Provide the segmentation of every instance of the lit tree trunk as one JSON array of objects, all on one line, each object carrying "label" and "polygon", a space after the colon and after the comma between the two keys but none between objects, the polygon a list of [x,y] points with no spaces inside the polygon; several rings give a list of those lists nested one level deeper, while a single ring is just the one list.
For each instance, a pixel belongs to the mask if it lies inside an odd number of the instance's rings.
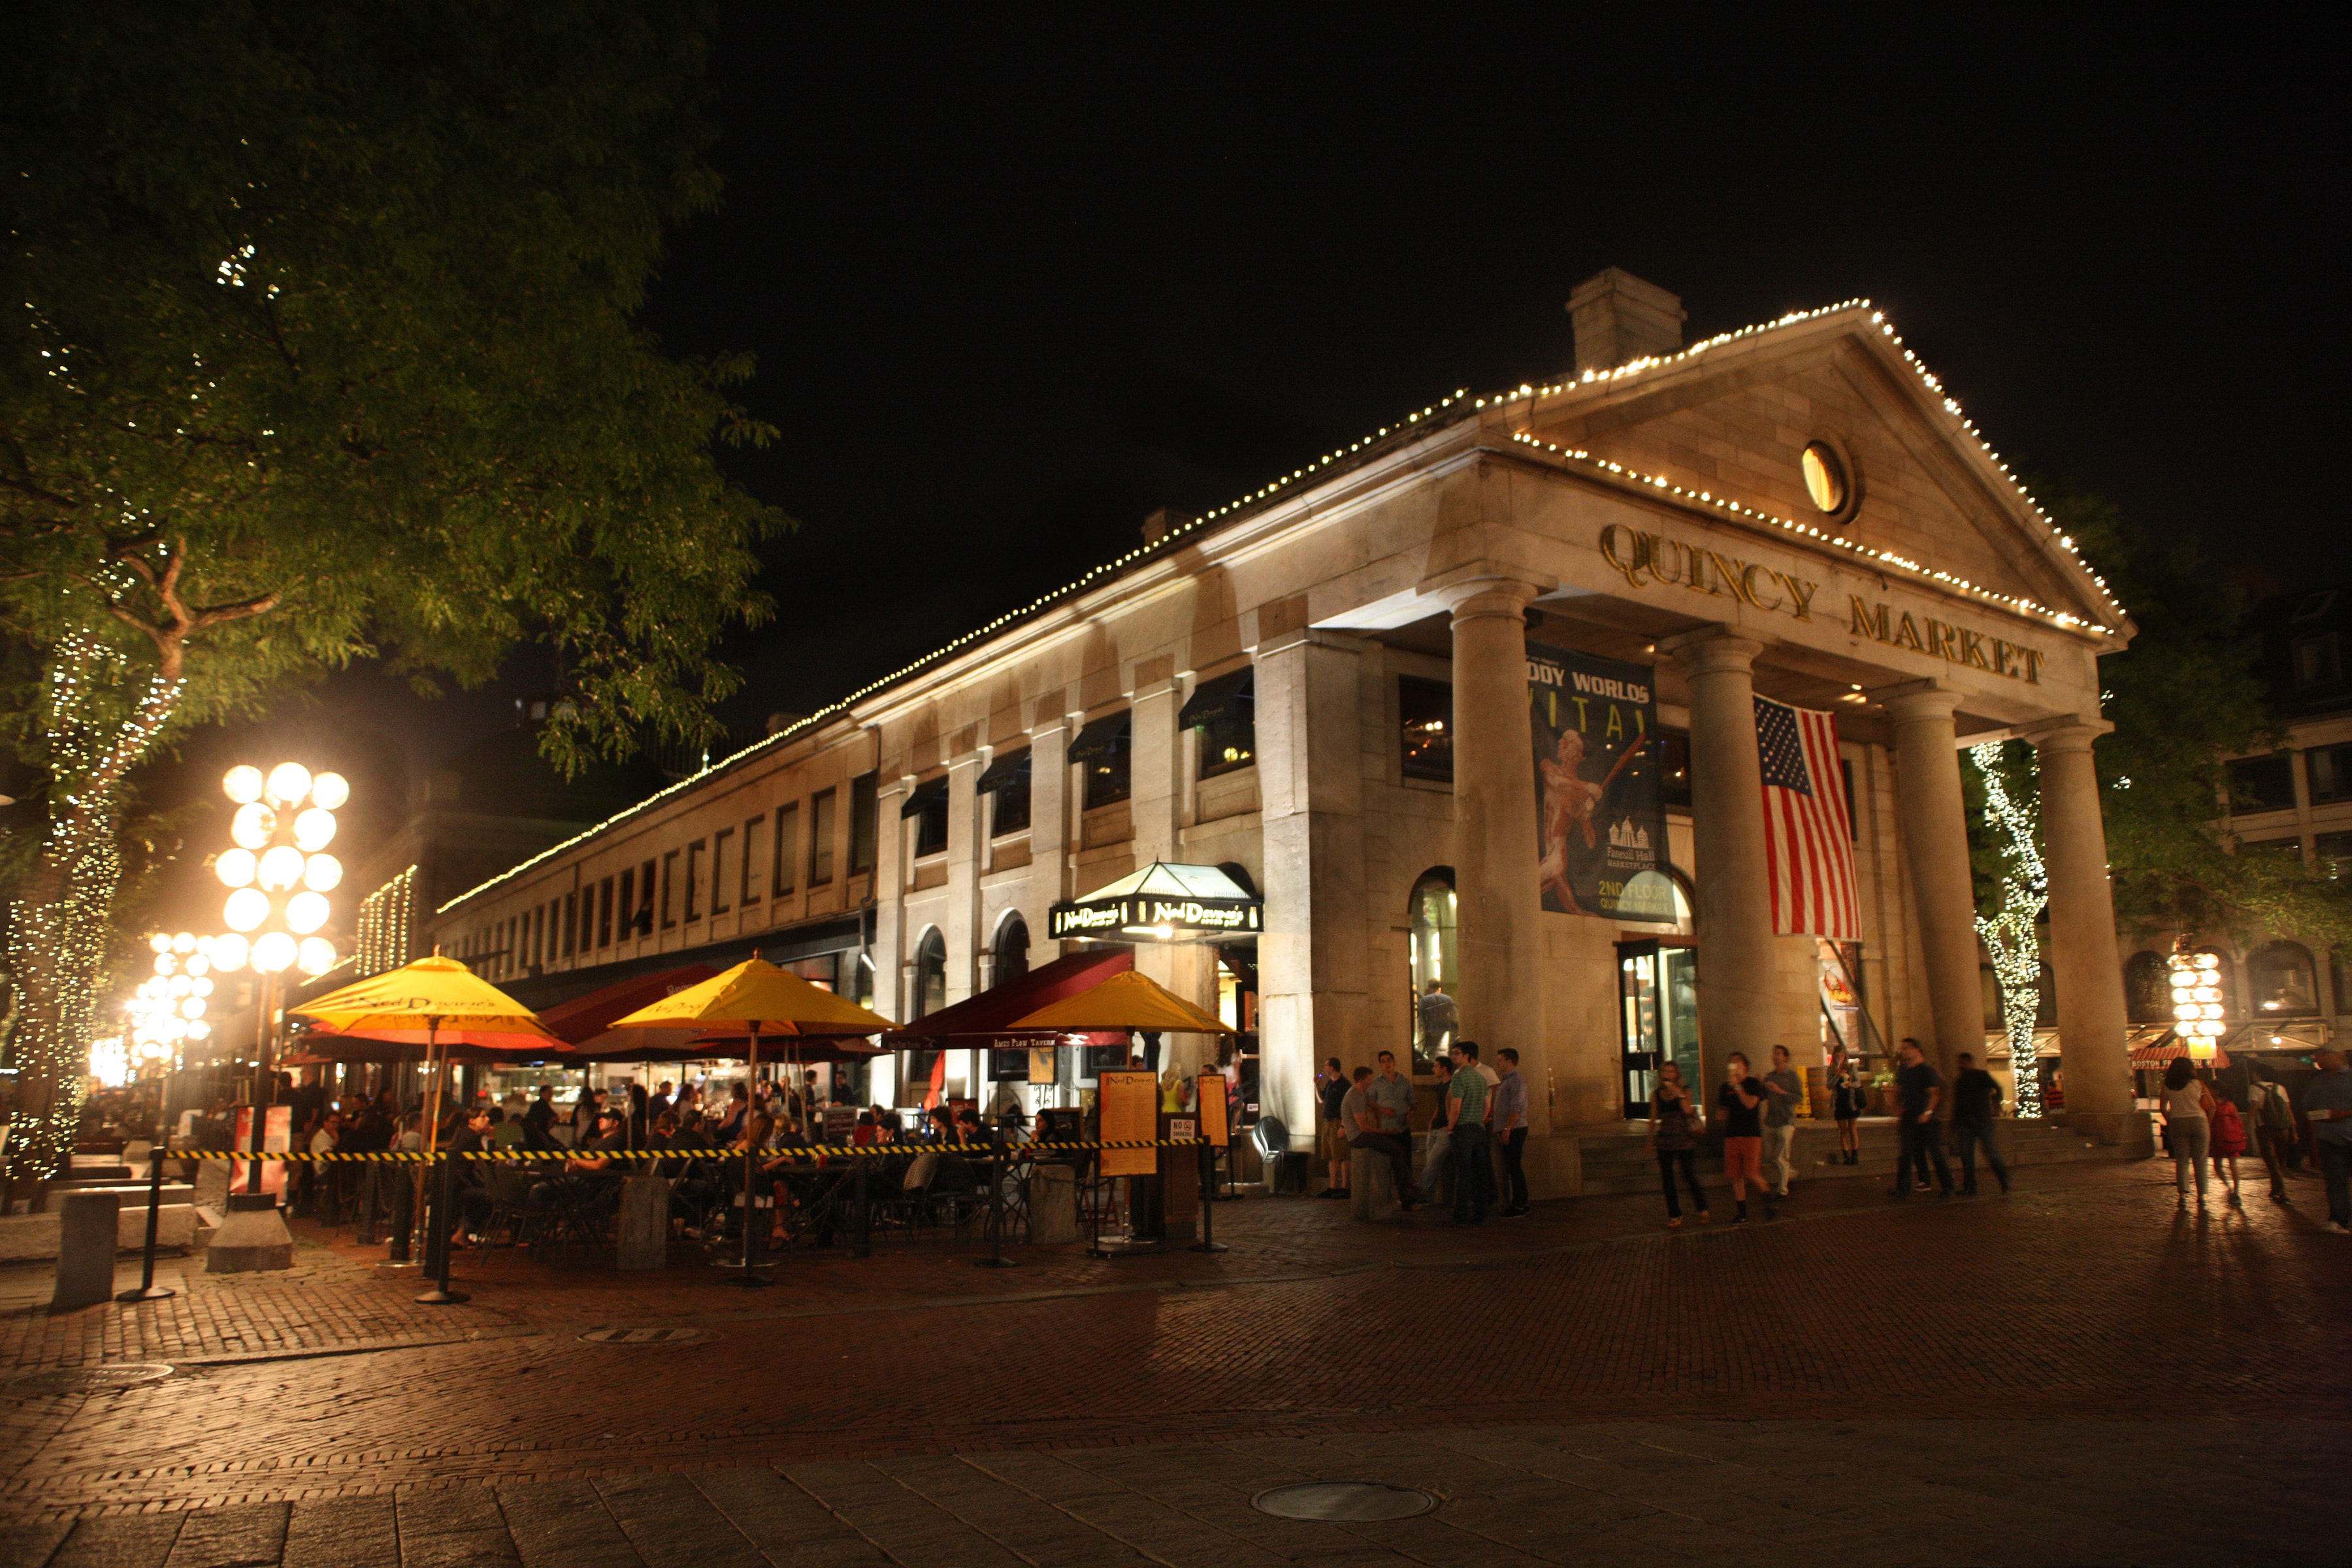
[{"label": "lit tree trunk", "polygon": [[2002,746],[1993,743],[1971,747],[1969,755],[1983,779],[1987,796],[1987,819],[2000,842],[2004,858],[2000,908],[1996,915],[1978,917],[1974,925],[1993,963],[2015,1085],[2016,1112],[2020,1117],[2039,1117],[2042,1111],[2035,1034],[2040,1001],[2041,954],[2036,921],[2047,900],[2047,881],[2037,844],[2035,814],[2011,794],[1998,765]]},{"label": "lit tree trunk", "polygon": [[112,930],[111,916],[121,872],[117,837],[119,788],[129,770],[143,757],[174,709],[181,690],[182,648],[173,643],[127,720],[104,727],[91,723],[91,697],[119,667],[117,658],[95,639],[75,633],[61,646],[52,665],[44,721],[56,756],[48,826],[40,856],[10,908],[7,961],[18,1014],[10,1054],[20,1074],[7,1150],[9,1181],[52,1175],[67,1165],[82,1101],[95,1019],[95,994]]}]

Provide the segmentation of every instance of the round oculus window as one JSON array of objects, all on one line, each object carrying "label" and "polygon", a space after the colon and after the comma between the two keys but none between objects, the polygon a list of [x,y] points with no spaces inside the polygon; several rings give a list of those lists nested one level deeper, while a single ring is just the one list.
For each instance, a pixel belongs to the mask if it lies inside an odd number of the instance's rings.
[{"label": "round oculus window", "polygon": [[1844,463],[1837,452],[1825,442],[1814,441],[1806,446],[1801,456],[1801,466],[1809,498],[1820,511],[1834,516],[1845,510],[1852,494],[1852,486]]}]

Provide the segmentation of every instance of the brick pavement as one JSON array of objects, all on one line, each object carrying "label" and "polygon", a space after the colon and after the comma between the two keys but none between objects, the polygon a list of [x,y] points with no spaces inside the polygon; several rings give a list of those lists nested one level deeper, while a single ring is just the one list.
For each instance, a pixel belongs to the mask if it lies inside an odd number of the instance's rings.
[{"label": "brick pavement", "polygon": [[[1936,1417],[1939,1448],[1999,1469],[2013,1442],[1955,1445],[1950,1434],[2022,1421],[2017,1450],[2069,1454],[2036,1435],[2084,1427],[2100,1486],[2145,1495],[2148,1452],[2115,1436],[2163,1411],[2155,1447],[2269,1446],[2286,1423],[2337,1451],[2352,1410],[2352,1360],[2342,1352],[2352,1246],[2266,1204],[2200,1221],[2172,1216],[2160,1170],[2145,1165],[2031,1173],[2017,1199],[1903,1206],[1825,1184],[1780,1224],[1664,1233],[1636,1202],[1549,1205],[1542,1219],[1474,1232],[1355,1226],[1341,1205],[1276,1200],[1220,1211],[1236,1252],[1102,1262],[1040,1249],[1007,1275],[934,1254],[802,1263],[774,1293],[735,1293],[686,1275],[625,1278],[495,1257],[475,1262],[478,1305],[430,1313],[344,1252],[308,1248],[299,1277],[246,1277],[225,1289],[194,1275],[181,1353],[267,1331],[329,1357],[187,1365],[164,1382],[100,1395],[41,1396],[0,1405],[0,1516],[20,1521],[8,1561],[329,1561],[352,1539],[376,1542],[347,1560],[537,1562],[536,1518],[611,1521],[583,1561],[678,1561],[661,1531],[692,1516],[719,1561],[1192,1561],[1222,1539],[1332,1561],[1333,1529],[1234,1515],[1223,1494],[1153,1496],[1124,1476],[1103,1520],[1022,1489],[1041,1458],[1100,1477],[1126,1453],[1149,1474],[1199,1479],[1240,1453],[1249,1474],[1277,1472],[1252,1446],[1288,1444],[1290,1474],[1325,1474],[1339,1434],[1388,1465],[1536,1429],[1590,1435],[1631,1420],[1669,1423],[1685,1447],[1711,1432],[1738,1435],[1706,1462],[1748,1464],[1759,1422],[1786,1424],[1834,1449],[1837,1428]],[[1688,1531],[1724,1524],[1698,1505],[1627,1490],[1598,1504],[1561,1476],[1514,1472],[1526,1507],[1629,1508],[1676,1555],[1714,1550]],[[169,1336],[81,1321],[163,1312],[106,1306],[61,1325],[26,1309],[7,1316],[16,1365],[69,1364],[95,1346],[166,1343]],[[1853,1458],[1864,1518],[1804,1518],[1869,1561],[1952,1561],[1884,1523],[1885,1455]],[[593,1321],[690,1324],[709,1337],[689,1346],[587,1346],[574,1331]],[[1423,1520],[1366,1561],[1552,1561],[1531,1542],[1494,1540],[1469,1556],[1413,1556]],[[2288,1450],[2262,1461],[2283,1531],[2322,1505],[2292,1490]],[[979,1531],[1000,1555],[939,1556],[925,1545],[922,1521]],[[316,1295],[342,1314],[328,1335],[265,1308]],[[146,1510],[194,1511],[229,1543],[171,1533]],[[1827,1470],[1803,1472],[1774,1506],[1799,1507]],[[2052,1541],[2088,1540],[2082,1520],[2046,1521]]]}]

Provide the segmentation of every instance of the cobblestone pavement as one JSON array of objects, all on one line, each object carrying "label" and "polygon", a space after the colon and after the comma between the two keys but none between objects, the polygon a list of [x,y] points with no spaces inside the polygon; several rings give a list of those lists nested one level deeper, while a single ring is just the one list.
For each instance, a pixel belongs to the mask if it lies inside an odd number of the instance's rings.
[{"label": "cobblestone pavement", "polygon": [[[2336,1562],[2352,1530],[2343,1454],[2352,1429],[2352,1243],[2315,1225],[2315,1184],[2297,1184],[2298,1206],[2176,1215],[2165,1170],[2145,1164],[2029,1170],[2015,1198],[1897,1205],[1857,1181],[1803,1187],[1778,1223],[1663,1230],[1643,1199],[1554,1205],[1481,1230],[1353,1225],[1344,1205],[1276,1199],[1220,1207],[1232,1252],[1101,1261],[1062,1248],[1022,1249],[1022,1268],[992,1273],[947,1248],[788,1262],[772,1292],[724,1290],[702,1269],[630,1277],[498,1253],[465,1263],[468,1306],[426,1310],[350,1247],[309,1246],[291,1275],[186,1278],[173,1302],[54,1316],[0,1296],[1,1352],[20,1372],[153,1358],[175,1368],[162,1381],[96,1394],[8,1390],[0,1422],[0,1564],[962,1563],[1507,1563],[1729,1558],[1867,1563]],[[1279,1521],[1247,1508],[1259,1488],[1304,1478],[1381,1479],[1428,1488],[1442,1504],[1423,1519],[1378,1526]],[[692,1343],[596,1345],[577,1335],[598,1325],[693,1329]]]}]

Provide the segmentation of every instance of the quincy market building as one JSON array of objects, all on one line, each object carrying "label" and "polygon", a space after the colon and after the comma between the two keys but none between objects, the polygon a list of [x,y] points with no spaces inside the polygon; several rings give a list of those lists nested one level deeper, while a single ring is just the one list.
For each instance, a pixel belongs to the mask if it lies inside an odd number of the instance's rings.
[{"label": "quincy market building", "polygon": [[[1575,291],[1576,369],[1551,384],[1443,400],[1198,520],[1156,513],[1141,549],[442,906],[422,933],[541,1005],[667,966],[764,954],[909,1021],[1087,946],[1128,942],[1143,971],[1255,1033],[1265,1108],[1307,1144],[1320,1060],[1429,1050],[1445,1029],[1517,1052],[1534,1088],[1528,1170],[1539,1195],[1577,1191],[1579,1128],[1618,1134],[1669,1057],[1714,1083],[1733,1049],[1761,1064],[1776,1042],[1813,1068],[1838,1039],[1869,1050],[1916,1035],[1943,1061],[1986,1044],[1958,750],[2004,737],[2038,747],[2053,977],[2069,1117],[2105,1142],[2143,1140],[2126,1064],[2126,1012],[2090,747],[2102,731],[2095,659],[2128,640],[2130,621],[1874,309],[1838,305],[1684,347],[1677,298],[1612,268]],[[1861,927],[1837,942],[1774,930],[1755,698],[1834,713]],[[1095,899],[1151,868],[1224,899]],[[919,1103],[929,1066],[877,1067],[875,1097]],[[986,1096],[986,1050],[949,1051],[948,1091]],[[1210,1058],[1213,1041],[1171,1037],[1178,1066]],[[1066,1104],[1077,1070],[1057,1083],[1024,1092]],[[1455,1012],[1416,1003],[1435,982]]]}]

